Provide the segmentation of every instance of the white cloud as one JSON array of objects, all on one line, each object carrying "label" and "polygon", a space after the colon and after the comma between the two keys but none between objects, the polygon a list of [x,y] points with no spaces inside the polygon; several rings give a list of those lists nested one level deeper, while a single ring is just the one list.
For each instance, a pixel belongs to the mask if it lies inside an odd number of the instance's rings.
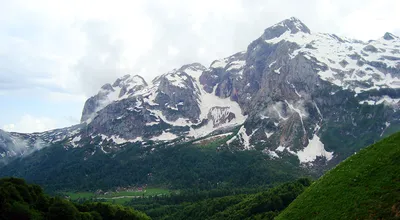
[{"label": "white cloud", "polygon": [[[117,77],[127,74],[140,74],[148,80],[158,75],[188,63],[199,62],[206,66],[215,60],[245,49],[250,42],[260,36],[264,29],[284,19],[294,16],[299,18],[314,32],[326,32],[366,40],[379,38],[387,31],[400,35],[400,0],[377,1],[373,0],[303,0],[300,5],[298,0],[158,0],[151,1],[141,0],[116,0],[112,2],[103,0],[62,0],[58,1],[44,0],[14,0],[1,2],[0,13],[0,87],[0,96],[13,96],[13,90],[24,89],[34,92],[38,87],[48,90],[48,102],[66,102],[71,103],[82,102],[83,97],[94,95],[103,84],[113,82]],[[65,114],[56,119],[60,122]],[[57,112],[57,104],[52,112]],[[16,122],[15,129],[19,127]]]},{"label": "white cloud", "polygon": [[[312,31],[335,33],[365,40],[382,36],[387,31],[395,31],[400,29],[399,16],[400,1],[396,0],[377,1],[369,0],[306,0],[300,4],[295,0],[253,0],[249,1],[239,0],[159,0],[155,1],[135,0],[98,1],[92,0],[71,0],[59,1],[39,0],[34,2],[27,0],[5,1],[0,10],[0,26],[4,31],[0,35],[0,58],[4,58],[0,70],[13,73],[5,79],[14,83],[1,84],[1,79],[4,75],[0,76],[0,87],[32,87],[36,86],[57,88],[87,95],[94,95],[103,84],[114,81],[117,77],[129,73],[134,74],[141,73],[149,78],[190,62],[200,62],[207,66],[214,60],[245,49],[250,42],[259,36],[264,29],[273,24],[291,16],[298,16]],[[1,57],[2,51],[6,57]]]},{"label": "white cloud", "polygon": [[14,131],[15,127],[15,125],[13,124],[7,124],[9,125],[5,125],[3,126],[3,130],[8,131]]},{"label": "white cloud", "polygon": [[82,104],[86,101],[87,97],[87,96],[80,94],[75,94],[59,92],[49,92],[48,95],[48,99],[53,102],[75,102],[82,103]]},{"label": "white cloud", "polygon": [[172,46],[168,46],[168,55],[170,56],[174,56],[178,55],[180,51],[179,52],[179,48],[178,50],[177,48]]},{"label": "white cloud", "polygon": [[45,117],[38,117],[27,114],[26,114],[21,117],[19,121],[15,123],[4,125],[3,126],[3,130],[7,131],[27,133],[36,132],[40,132],[50,130],[56,128],[56,121],[52,119]]},{"label": "white cloud", "polygon": [[363,1],[363,7],[356,8],[355,10],[350,12],[343,17],[342,20],[341,32],[352,37],[360,38],[366,40],[375,39],[382,36],[386,32],[393,32],[400,27],[399,20],[400,22],[400,14],[398,13],[400,10],[400,1],[396,0],[378,1]]}]

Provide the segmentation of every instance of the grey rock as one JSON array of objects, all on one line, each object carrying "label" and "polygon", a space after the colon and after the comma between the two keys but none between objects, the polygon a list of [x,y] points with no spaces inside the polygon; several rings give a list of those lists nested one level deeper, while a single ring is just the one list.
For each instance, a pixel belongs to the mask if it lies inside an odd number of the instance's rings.
[{"label": "grey rock", "polygon": [[378,52],[377,48],[371,45],[368,45],[364,47],[363,50],[369,52],[375,53]]},{"label": "grey rock", "polygon": [[290,31],[291,34],[296,34],[294,33],[302,32],[310,34],[310,32],[309,28],[298,19],[294,17],[289,18],[291,19],[287,19],[265,30],[263,35],[262,36],[262,40],[266,40],[279,37],[280,36],[287,31]]},{"label": "grey rock", "polygon": [[100,92],[94,96],[90,97],[85,103],[82,113],[81,119],[81,123],[87,122],[87,121],[92,119],[97,113],[100,110],[109,104],[110,95],[118,91],[118,93],[112,97],[116,97],[120,98],[125,95],[130,96],[128,95],[133,95],[137,92],[148,86],[146,82],[142,77],[137,75],[135,76],[126,75],[120,78],[119,78],[112,84],[106,84],[102,86]]},{"label": "grey rock", "polygon": [[383,37],[384,39],[390,41],[388,40],[393,40],[397,38],[397,37],[392,34],[388,32],[386,32]]}]

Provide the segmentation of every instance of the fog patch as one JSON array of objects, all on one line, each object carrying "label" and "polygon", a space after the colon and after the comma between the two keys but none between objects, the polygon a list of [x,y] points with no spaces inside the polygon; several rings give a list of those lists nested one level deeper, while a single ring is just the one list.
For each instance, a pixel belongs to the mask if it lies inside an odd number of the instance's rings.
[{"label": "fog patch", "polygon": [[45,142],[45,141],[38,137],[33,137],[30,135],[25,135],[23,136],[15,133],[11,133],[5,132],[0,130],[0,164],[4,165],[17,158],[24,157],[28,156],[34,152],[42,149],[49,146],[49,143]]}]

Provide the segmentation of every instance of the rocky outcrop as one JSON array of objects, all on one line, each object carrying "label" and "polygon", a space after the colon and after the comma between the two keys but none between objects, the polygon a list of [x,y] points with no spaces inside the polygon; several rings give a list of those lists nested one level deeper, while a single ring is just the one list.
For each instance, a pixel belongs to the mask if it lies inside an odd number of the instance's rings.
[{"label": "rocky outcrop", "polygon": [[102,109],[112,102],[118,100],[129,97],[148,86],[146,82],[142,77],[137,75],[135,76],[126,75],[116,80],[113,84],[106,84],[102,86],[98,94],[90,98],[86,101],[82,112],[81,123],[87,122],[87,123],[91,121],[96,115],[98,111]]}]

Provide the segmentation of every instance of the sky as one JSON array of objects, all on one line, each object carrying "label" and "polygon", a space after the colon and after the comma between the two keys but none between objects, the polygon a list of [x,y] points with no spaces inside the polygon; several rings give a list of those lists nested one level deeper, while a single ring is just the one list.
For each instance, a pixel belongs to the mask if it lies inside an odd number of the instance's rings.
[{"label": "sky", "polygon": [[199,62],[208,67],[212,61],[246,49],[247,45],[261,35],[264,29],[287,18],[296,17],[308,26],[312,32],[334,33],[338,35],[363,40],[378,39],[388,31],[400,37],[400,0],[303,0],[300,5],[298,0],[161,0],[116,0],[112,1],[92,0],[11,0],[0,0],[0,129],[21,132],[37,132],[78,124],[85,100],[97,93],[100,87],[106,83],[111,83],[124,74],[140,75],[149,80],[156,76],[188,63]]}]

